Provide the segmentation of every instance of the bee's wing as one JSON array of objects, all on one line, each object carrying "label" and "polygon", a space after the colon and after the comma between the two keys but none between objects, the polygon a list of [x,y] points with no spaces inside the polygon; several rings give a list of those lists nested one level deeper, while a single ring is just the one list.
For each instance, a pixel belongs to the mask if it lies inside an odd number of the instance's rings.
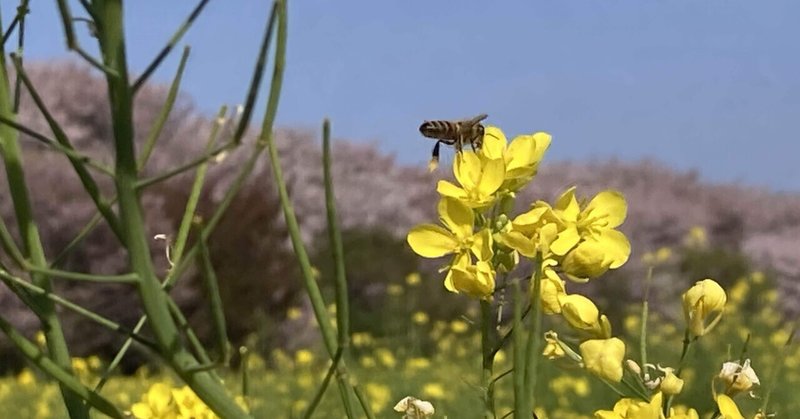
[{"label": "bee's wing", "polygon": [[472,118],[463,120],[462,123],[467,126],[471,126],[474,125],[487,118],[489,116],[486,114],[480,114]]}]

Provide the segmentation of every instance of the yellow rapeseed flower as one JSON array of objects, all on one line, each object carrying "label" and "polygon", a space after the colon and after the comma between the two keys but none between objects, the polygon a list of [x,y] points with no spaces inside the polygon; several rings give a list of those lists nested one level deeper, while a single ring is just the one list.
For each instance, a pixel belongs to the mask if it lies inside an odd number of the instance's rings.
[{"label": "yellow rapeseed flower", "polygon": [[609,320],[605,315],[601,315],[595,304],[587,297],[577,294],[571,294],[559,298],[561,305],[562,315],[574,329],[587,333],[594,337],[603,339],[611,337],[611,326]]},{"label": "yellow rapeseed flower", "polygon": [[623,359],[625,355],[625,345],[623,341],[617,338],[611,338],[609,339],[592,339],[581,343],[579,347],[585,368],[592,373],[599,377],[612,382],[620,382],[623,374]]},{"label": "yellow rapeseed flower", "polygon": [[158,419],[177,418],[177,407],[173,399],[172,394],[171,387],[164,383],[154,383],[142,397],[141,401],[134,404],[131,408],[131,412],[136,419]]},{"label": "yellow rapeseed flower", "polygon": [[421,282],[421,276],[418,272],[414,272],[409,274],[405,277],[406,284],[410,286],[415,286],[420,284]]},{"label": "yellow rapeseed flower", "polygon": [[541,132],[529,135],[521,135],[514,138],[509,145],[504,134],[499,128],[492,126],[486,126],[481,153],[487,160],[502,159],[505,167],[505,173],[502,189],[511,192],[519,190],[529,182],[536,174],[540,163],[551,142],[551,135]]},{"label": "yellow rapeseed flower", "polygon": [[543,351],[542,355],[551,360],[556,359],[562,358],[567,355],[564,350],[558,341],[557,336],[555,332],[550,331],[544,335],[545,339],[545,347]]},{"label": "yellow rapeseed flower", "polygon": [[498,192],[504,180],[505,172],[505,165],[502,159],[487,159],[474,152],[468,151],[463,151],[456,156],[453,165],[454,175],[461,187],[445,180],[440,180],[437,186],[437,191],[444,197],[450,197],[458,200],[471,208],[481,209],[490,206],[499,197]]},{"label": "yellow rapeseed flower", "polygon": [[297,366],[307,366],[312,364],[314,360],[314,356],[312,352],[306,349],[299,349],[295,354],[294,360]]},{"label": "yellow rapeseed flower", "polygon": [[658,391],[651,399],[649,403],[638,399],[624,398],[618,401],[615,405],[612,411],[604,410],[596,411],[594,415],[595,419],[661,419],[664,417],[661,411],[661,407],[663,400],[663,395]]},{"label": "yellow rapeseed flower", "polygon": [[606,190],[596,194],[582,210],[575,196],[575,186],[562,193],[553,207],[554,211],[567,226],[558,232],[558,236],[551,246],[553,253],[563,257],[560,264],[569,278],[579,282],[584,282],[601,275],[609,269],[619,268],[627,261],[631,251],[631,247],[626,235],[615,229],[624,222],[627,212],[627,204],[623,195],[618,191]]},{"label": "yellow rapeseed flower", "polygon": [[[471,209],[458,200],[450,197],[444,197],[439,201],[438,210],[440,219],[447,228],[432,224],[424,224],[416,226],[408,233],[407,240],[412,249],[421,256],[429,258],[436,258],[451,254],[455,255],[451,263],[451,267],[445,279],[445,287],[452,292],[463,292],[469,295],[484,298],[494,290],[494,271],[486,261],[491,260],[493,254],[491,232],[487,229],[483,229],[476,233],[473,230],[475,215]],[[472,256],[477,257],[478,265],[472,265]]]},{"label": "yellow rapeseed flower", "polygon": [[682,298],[684,315],[690,332],[695,336],[702,336],[709,332],[718,322],[722,316],[727,299],[724,289],[715,281],[711,279],[705,279],[698,282],[683,294]]},{"label": "yellow rapeseed flower", "polygon": [[422,389],[422,393],[429,397],[436,399],[444,399],[446,395],[444,388],[441,384],[437,383],[429,383],[424,385]]}]

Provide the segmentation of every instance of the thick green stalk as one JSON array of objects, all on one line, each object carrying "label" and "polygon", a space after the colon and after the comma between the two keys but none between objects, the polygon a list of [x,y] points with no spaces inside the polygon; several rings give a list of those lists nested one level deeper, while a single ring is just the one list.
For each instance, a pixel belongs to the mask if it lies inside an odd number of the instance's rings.
[{"label": "thick green stalk", "polygon": [[494,385],[492,380],[494,360],[493,336],[494,330],[494,317],[492,314],[492,307],[490,302],[485,300],[480,300],[481,314],[481,332],[482,366],[482,382],[484,394],[484,416],[487,418],[495,418]]},{"label": "thick green stalk", "polygon": [[[542,333],[541,329],[542,309],[541,296],[541,256],[537,254],[537,257],[533,264],[534,271],[531,278],[533,291],[531,294],[531,316],[529,320],[526,353],[525,386],[525,396],[529,398],[529,405],[532,409],[536,407],[535,400],[535,396],[539,361],[541,357],[542,349]],[[518,415],[526,415],[530,412],[517,412]]]},{"label": "thick green stalk", "polygon": [[[513,303],[513,365],[514,412],[527,412],[532,410],[530,397],[526,394],[525,381],[526,361],[525,352],[525,334],[524,334],[522,310],[523,300],[520,283],[516,279],[512,281]],[[521,413],[518,417],[524,417]]]},{"label": "thick green stalk", "polygon": [[[37,226],[33,218],[30,200],[24,174],[21,150],[19,146],[17,132],[6,125],[0,125],[0,153],[3,158],[20,234],[24,245],[24,250],[32,265],[46,268],[47,262]],[[43,297],[33,297],[38,306],[38,314],[41,320],[49,352],[54,362],[66,371],[71,371],[71,359],[60,322],[55,311],[53,302]],[[14,120],[4,49],[0,45],[0,115],[8,119]],[[79,395],[62,382],[60,386],[66,407],[71,418],[88,418],[88,407],[84,404]],[[42,274],[32,274],[31,278],[35,285],[45,290],[51,290],[50,278]]]},{"label": "thick green stalk", "polygon": [[178,328],[172,318],[168,306],[167,296],[162,290],[151,261],[141,208],[136,189],[137,177],[137,163],[134,148],[134,131],[132,113],[132,90],[129,82],[124,39],[122,1],[118,0],[99,0],[92,3],[99,20],[99,39],[105,67],[112,69],[114,73],[106,73],[111,109],[116,154],[115,169],[116,177],[115,181],[120,209],[120,216],[130,265],[140,279],[138,288],[143,307],[149,319],[154,334],[164,356],[176,372],[215,413],[226,418],[236,418],[249,416],[225,393],[224,387],[208,371],[188,372],[187,370],[198,365],[197,361],[183,346]]}]

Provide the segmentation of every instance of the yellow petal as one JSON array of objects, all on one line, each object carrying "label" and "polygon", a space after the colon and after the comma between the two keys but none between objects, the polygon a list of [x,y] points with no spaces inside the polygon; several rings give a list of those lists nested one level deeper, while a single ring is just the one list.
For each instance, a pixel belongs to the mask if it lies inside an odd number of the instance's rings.
[{"label": "yellow petal", "polygon": [[627,262],[631,252],[631,246],[626,236],[621,232],[617,230],[602,230],[596,239],[604,249],[606,262],[610,263],[609,268],[612,269],[617,269]]},{"label": "yellow petal", "polygon": [[553,209],[558,211],[561,218],[568,222],[575,222],[580,214],[580,207],[575,196],[576,187],[574,186],[567,189],[557,200],[553,208]]},{"label": "yellow petal", "polygon": [[437,191],[440,195],[454,198],[462,200],[467,198],[468,195],[464,189],[451,183],[451,182],[444,180],[440,180],[437,185]]},{"label": "yellow petal", "polygon": [[605,256],[605,249],[603,245],[593,240],[588,240],[580,243],[564,257],[561,265],[565,272],[569,277],[577,282],[585,282],[589,279],[598,277],[608,270],[610,262],[608,262]]},{"label": "yellow petal", "polygon": [[504,245],[517,251],[524,256],[531,258],[535,257],[537,249],[533,241],[518,231],[501,232],[498,236],[498,241]]},{"label": "yellow petal", "polygon": [[474,214],[472,210],[457,199],[445,196],[439,201],[438,208],[439,217],[442,222],[449,230],[453,232],[458,239],[462,240],[473,235]]},{"label": "yellow petal", "polygon": [[599,328],[599,323],[600,315],[599,311],[593,302],[587,297],[577,294],[563,295],[559,300],[560,302],[562,315],[569,324],[576,329],[583,331],[591,331]]},{"label": "yellow petal", "polygon": [[480,181],[481,177],[481,161],[475,152],[468,151],[464,151],[455,155],[453,166],[454,174],[457,180],[466,191],[475,189]]},{"label": "yellow petal", "polygon": [[602,218],[607,228],[614,228],[622,224],[626,218],[627,210],[627,205],[624,196],[621,192],[613,190],[607,190],[599,193],[591,200],[584,211],[587,216],[591,218]]},{"label": "yellow petal", "polygon": [[492,247],[493,243],[491,231],[485,228],[473,236],[473,244],[470,249],[479,261],[488,261],[492,259],[493,253]]},{"label": "yellow petal", "polygon": [[444,228],[437,225],[429,224],[424,224],[413,227],[407,237],[407,241],[416,254],[429,258],[437,258],[453,252],[458,248],[459,243],[452,233]]},{"label": "yellow petal", "polygon": [[504,181],[505,171],[504,163],[500,158],[495,160],[490,160],[483,165],[481,176],[477,188],[478,192],[481,197],[488,197],[494,194],[500,187]]},{"label": "yellow petal", "polygon": [[555,255],[562,256],[566,254],[581,240],[576,226],[572,225],[560,232],[555,239],[550,244],[550,249]]},{"label": "yellow petal", "polygon": [[481,150],[482,154],[488,159],[499,159],[503,157],[507,142],[505,135],[498,127],[492,126],[486,126],[484,133],[483,142]]},{"label": "yellow petal", "polygon": [[454,269],[466,270],[471,262],[470,257],[468,253],[460,253],[456,255],[451,263],[451,266],[445,278],[444,283],[446,289],[451,292],[457,293],[458,291],[455,287],[453,280],[454,273]]},{"label": "yellow petal", "polygon": [[506,164],[507,178],[514,178],[532,175],[536,168],[539,162],[536,158],[536,143],[533,135],[523,135],[516,137],[510,144],[506,156]]},{"label": "yellow petal", "polygon": [[722,415],[723,419],[744,419],[743,415],[742,415],[734,401],[728,396],[724,394],[717,395],[717,403],[719,410]]},{"label": "yellow petal", "polygon": [[471,266],[466,269],[459,267],[452,268],[452,283],[457,292],[464,293],[470,296],[478,298],[487,298],[493,293],[495,284],[494,275],[490,265],[486,262],[478,262],[475,266]]}]

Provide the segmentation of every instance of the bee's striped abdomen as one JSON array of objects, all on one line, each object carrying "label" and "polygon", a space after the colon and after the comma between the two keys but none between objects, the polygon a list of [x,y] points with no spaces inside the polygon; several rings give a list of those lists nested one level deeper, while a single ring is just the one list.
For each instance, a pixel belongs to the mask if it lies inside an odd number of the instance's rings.
[{"label": "bee's striped abdomen", "polygon": [[422,135],[426,137],[440,140],[446,144],[453,144],[458,140],[459,132],[459,126],[457,122],[454,122],[442,120],[435,120],[433,121],[426,121],[421,125],[419,129]]}]

